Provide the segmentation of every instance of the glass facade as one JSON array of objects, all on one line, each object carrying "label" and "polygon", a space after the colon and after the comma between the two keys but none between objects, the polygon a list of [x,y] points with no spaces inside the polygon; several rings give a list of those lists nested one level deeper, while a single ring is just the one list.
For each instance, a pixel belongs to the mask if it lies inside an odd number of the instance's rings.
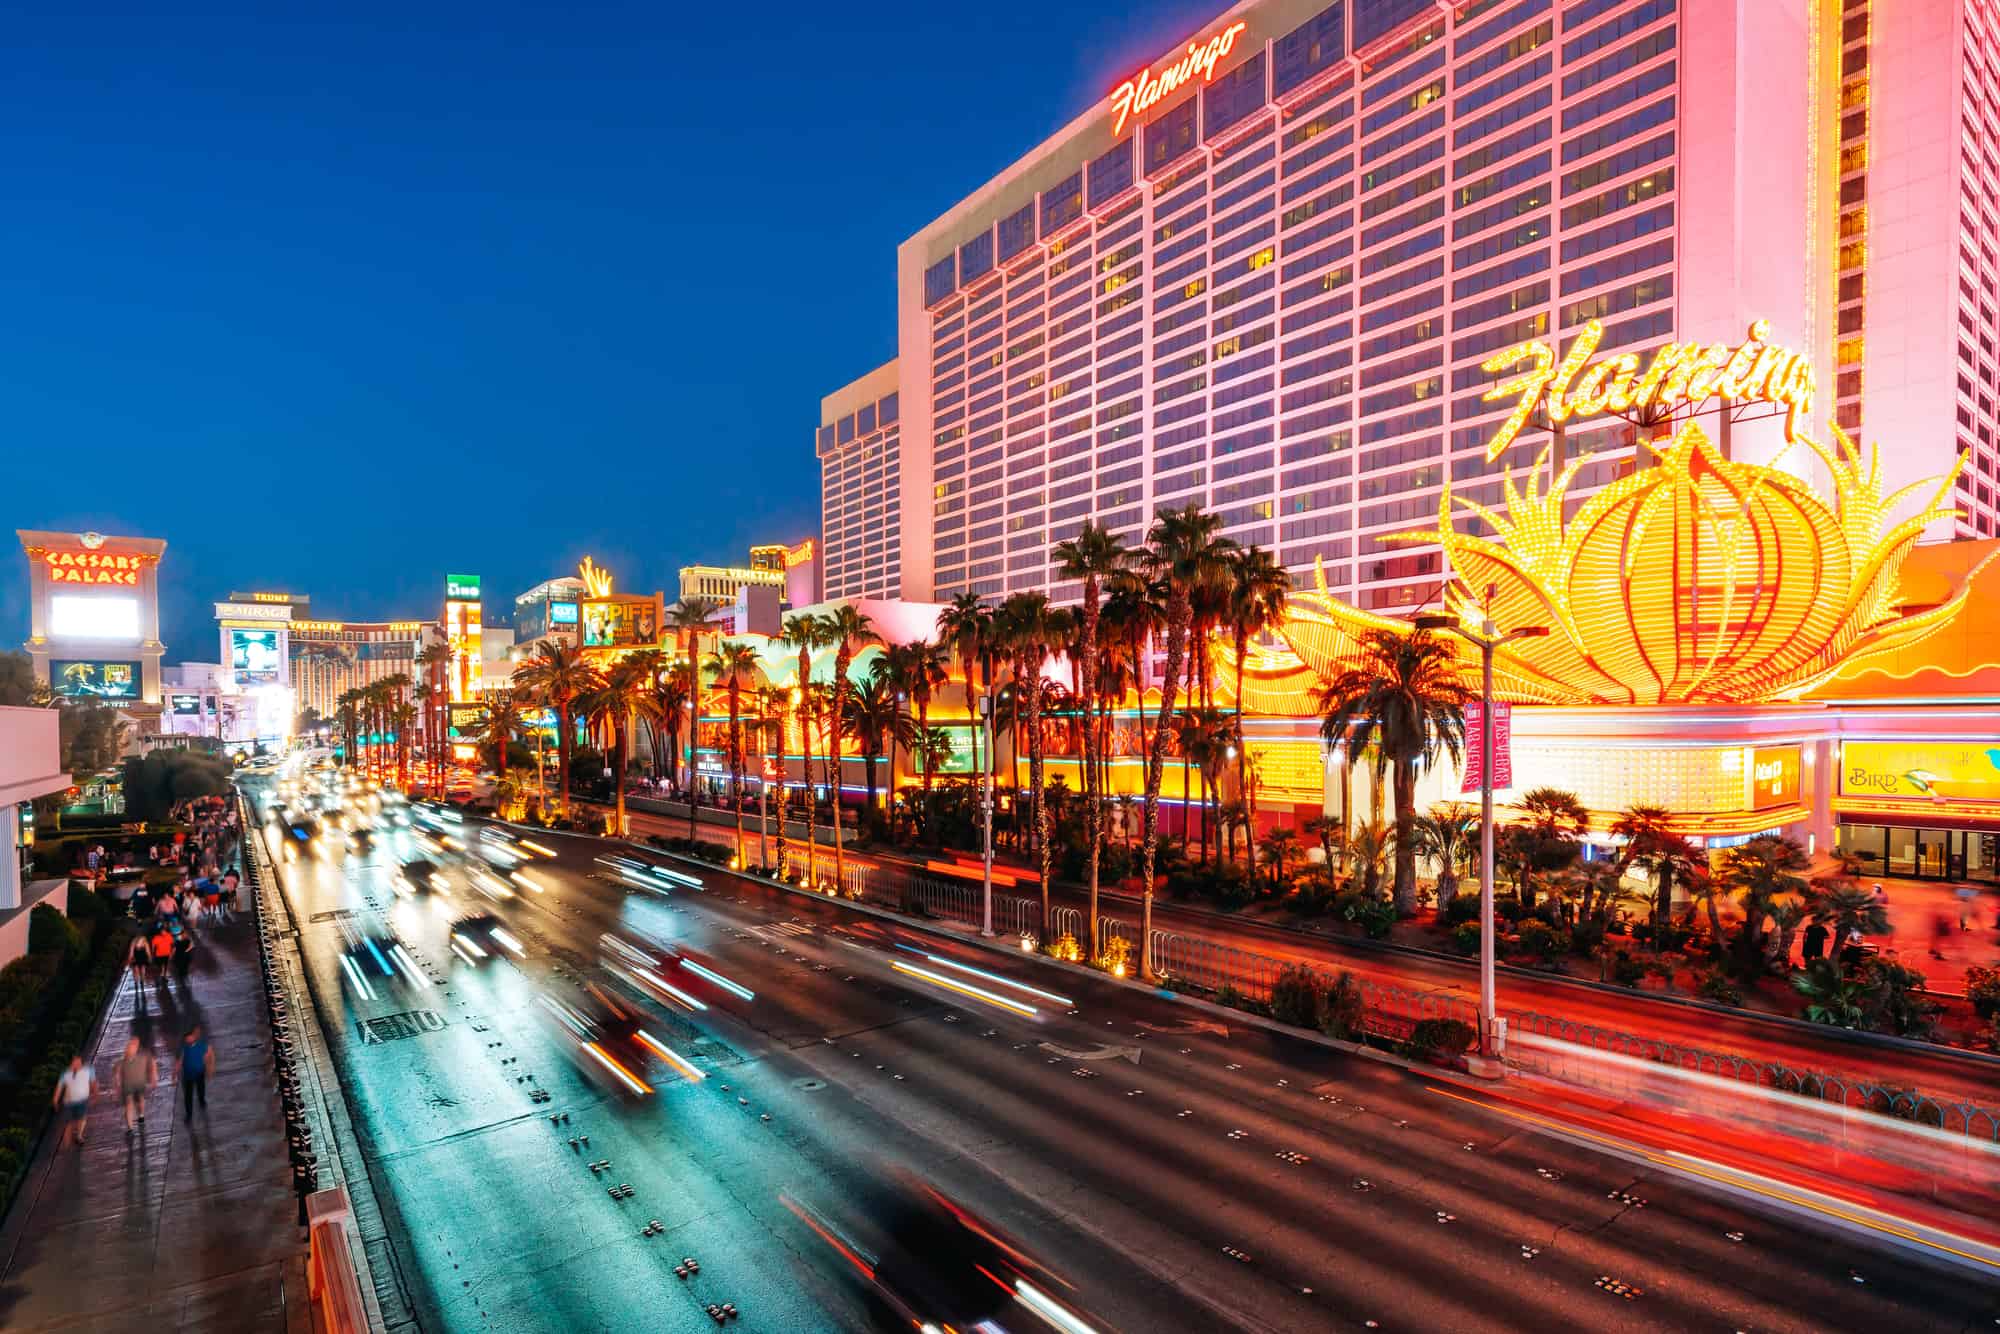
[{"label": "glass facade", "polygon": [[[1483,448],[1505,405],[1482,403],[1484,357],[1523,338],[1566,337],[1591,317],[1609,325],[1604,346],[1642,354],[1675,335],[1678,28],[1693,0],[1468,5],[1457,18],[1408,0],[1336,2],[1290,28],[1237,48],[1241,57],[1207,84],[1133,118],[1121,140],[1078,156],[1079,174],[1004,201],[1000,263],[964,281],[945,278],[989,232],[939,228],[923,291],[927,346],[904,348],[904,372],[931,395],[934,598],[1043,589],[1065,598],[1048,564],[1050,547],[1091,517],[1137,541],[1157,508],[1196,502],[1225,515],[1229,537],[1274,549],[1297,576],[1321,564],[1330,587],[1373,609],[1411,608],[1435,596],[1444,571],[1434,549],[1381,546],[1378,536],[1430,522],[1442,492],[1492,505],[1503,469],[1531,464],[1548,436],[1528,430],[1506,458],[1488,465]],[[1570,434],[1565,453],[1593,452],[1571,495],[1579,498],[1631,468],[1639,431],[1620,425]],[[1032,204],[1039,225],[1030,244],[1022,219]],[[1365,52],[1359,74],[1341,55]]]}]

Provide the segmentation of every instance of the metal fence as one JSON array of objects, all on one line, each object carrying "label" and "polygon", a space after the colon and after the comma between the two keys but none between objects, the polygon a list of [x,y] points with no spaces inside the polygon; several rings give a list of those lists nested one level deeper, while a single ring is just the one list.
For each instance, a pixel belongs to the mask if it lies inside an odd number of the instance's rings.
[{"label": "metal fence", "polygon": [[[1510,1030],[1535,1034],[1590,1051],[1600,1051],[1908,1121],[2000,1144],[2000,1110],[1961,1100],[1933,1097],[1918,1090],[1872,1078],[1832,1073],[1678,1044],[1534,1012],[1509,1015]],[[1580,1075],[1573,1059],[1560,1050],[1529,1044],[1508,1044],[1509,1064],[1553,1078],[1576,1081]]]},{"label": "metal fence", "polygon": [[[905,877],[903,889],[907,902],[934,916],[974,926],[983,925],[983,887],[979,884],[912,873]],[[997,933],[1013,935],[1039,934],[1040,900],[996,893],[992,896],[994,929]],[[1075,912],[1071,909],[1059,909],[1056,915],[1059,922],[1061,912]]]}]

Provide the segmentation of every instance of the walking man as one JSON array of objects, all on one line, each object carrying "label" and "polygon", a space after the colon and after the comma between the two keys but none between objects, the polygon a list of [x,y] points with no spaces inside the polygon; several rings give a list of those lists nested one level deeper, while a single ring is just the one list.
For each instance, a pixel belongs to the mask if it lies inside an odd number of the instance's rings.
[{"label": "walking man", "polygon": [[161,986],[165,985],[174,950],[174,937],[162,920],[155,928],[149,942],[153,957],[154,979]]},{"label": "walking man", "polygon": [[1976,909],[1977,899],[1977,892],[1972,886],[1961,884],[1955,892],[1958,904],[1959,931],[1967,931],[1971,930],[1970,921]]},{"label": "walking man", "polygon": [[186,1117],[191,1121],[197,1097],[205,1115],[206,1111],[205,1081],[213,1066],[213,1054],[201,1025],[196,1022],[183,1037],[180,1074]]},{"label": "walking man", "polygon": [[62,1130],[56,1149],[59,1153],[73,1138],[80,1146],[86,1139],[86,1119],[89,1100],[94,1089],[94,1074],[79,1055],[72,1057],[68,1068],[58,1079],[51,1104],[61,1108]]},{"label": "walking man", "polygon": [[143,1134],[146,1118],[145,1100],[157,1081],[157,1064],[150,1052],[144,1050],[138,1037],[130,1037],[117,1067],[117,1080],[123,1102],[126,1136],[130,1137],[136,1128]]}]

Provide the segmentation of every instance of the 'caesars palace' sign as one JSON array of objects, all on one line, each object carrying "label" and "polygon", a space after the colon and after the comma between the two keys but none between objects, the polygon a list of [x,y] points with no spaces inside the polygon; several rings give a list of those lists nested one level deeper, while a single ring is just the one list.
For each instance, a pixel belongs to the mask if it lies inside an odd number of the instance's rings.
[{"label": "'caesars palace' sign", "polygon": [[140,573],[150,559],[139,555],[113,553],[91,550],[50,550],[42,553],[49,581],[53,584],[138,586]]},{"label": "'caesars palace' sign", "polygon": [[1118,87],[1112,95],[1114,115],[1113,135],[1121,134],[1130,114],[1145,111],[1199,74],[1203,82],[1213,80],[1215,64],[1232,50],[1236,39],[1248,27],[1245,22],[1237,21],[1202,42],[1190,42],[1181,57],[1174,63],[1158,71],[1144,70]]},{"label": "'caesars palace' sign", "polygon": [[1542,405],[1552,425],[1601,413],[1640,413],[1701,404],[1714,397],[1725,406],[1761,401],[1787,410],[1786,437],[1793,440],[1811,410],[1816,382],[1806,356],[1768,341],[1769,321],[1759,320],[1750,325],[1748,341],[1733,347],[1724,344],[1670,343],[1656,351],[1641,373],[1639,356],[1630,352],[1592,362],[1605,331],[1600,321],[1592,320],[1581,330],[1560,362],[1549,343],[1530,340],[1501,351],[1482,364],[1482,370],[1493,375],[1529,362],[1528,369],[1484,392],[1484,402],[1518,395],[1514,410],[1487,444],[1487,461],[1496,459]]}]

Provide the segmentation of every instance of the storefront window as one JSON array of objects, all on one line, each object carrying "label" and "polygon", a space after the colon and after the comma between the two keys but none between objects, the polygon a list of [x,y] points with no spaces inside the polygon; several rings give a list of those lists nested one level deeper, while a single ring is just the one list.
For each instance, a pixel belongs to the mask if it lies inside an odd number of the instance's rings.
[{"label": "storefront window", "polygon": [[1887,830],[1888,836],[1886,872],[1893,875],[1915,876],[1918,872],[1917,845],[1917,830],[1893,827]]}]

